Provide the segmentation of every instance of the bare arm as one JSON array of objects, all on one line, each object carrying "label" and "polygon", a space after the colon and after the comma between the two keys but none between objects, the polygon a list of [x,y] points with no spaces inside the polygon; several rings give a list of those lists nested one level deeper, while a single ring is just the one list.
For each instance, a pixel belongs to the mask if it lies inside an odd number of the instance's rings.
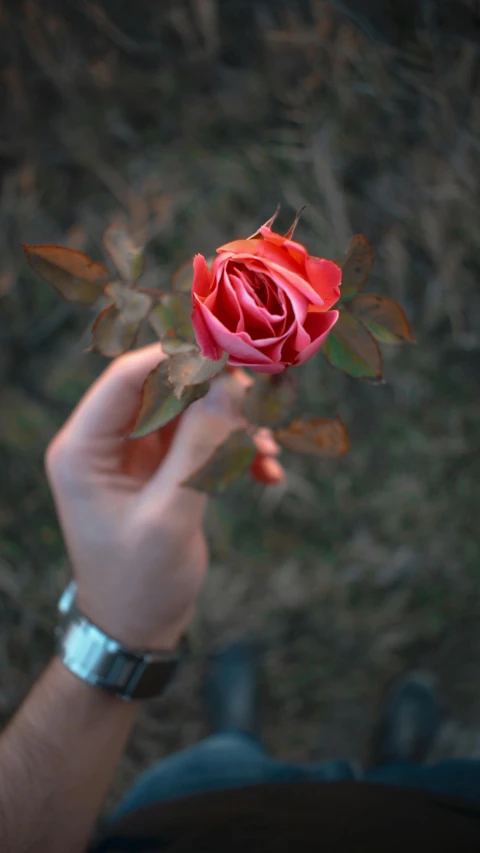
[{"label": "bare arm", "polygon": [[[193,404],[177,423],[137,440],[124,441],[139,409],[141,388],[145,378],[164,356],[158,344],[119,357],[94,384],[47,449],[46,468],[77,587],[77,603],[81,612],[102,630],[130,648],[174,649],[191,620],[207,569],[207,549],[202,527],[206,496],[181,486],[182,482],[202,464],[231,431],[244,424],[240,405],[248,378],[242,373],[218,378],[207,396]],[[138,703],[127,704],[79,681],[56,657],[47,669],[0,738],[0,853],[76,853],[84,850],[136,716]],[[275,455],[278,450],[270,435],[258,436],[254,475],[264,482],[276,482],[284,476]]]},{"label": "bare arm", "polygon": [[125,703],[81,682],[65,668],[59,659],[54,659],[0,739],[0,847],[3,853],[58,853],[79,853],[85,849],[138,711],[138,703]]}]

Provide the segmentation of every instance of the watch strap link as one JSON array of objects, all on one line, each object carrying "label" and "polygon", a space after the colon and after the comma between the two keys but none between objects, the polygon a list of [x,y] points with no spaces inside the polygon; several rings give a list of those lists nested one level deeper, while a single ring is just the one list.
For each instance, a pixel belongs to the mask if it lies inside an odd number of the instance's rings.
[{"label": "watch strap link", "polygon": [[147,699],[161,694],[174,675],[179,664],[188,651],[188,642],[186,636],[182,639],[180,648],[173,651],[154,651],[129,649],[100,630],[79,612],[75,604],[75,584],[71,583],[64,592],[59,603],[61,623],[57,630],[58,651],[65,666],[80,679],[126,701],[140,699]]}]

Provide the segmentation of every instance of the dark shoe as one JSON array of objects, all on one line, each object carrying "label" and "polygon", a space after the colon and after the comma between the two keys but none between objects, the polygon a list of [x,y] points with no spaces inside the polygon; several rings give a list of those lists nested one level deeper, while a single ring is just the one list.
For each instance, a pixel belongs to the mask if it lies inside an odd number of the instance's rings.
[{"label": "dark shoe", "polygon": [[207,670],[204,691],[208,717],[212,731],[217,732],[228,730],[240,731],[255,736],[257,728],[257,699],[258,671],[254,648],[246,643],[236,642],[228,646],[217,654],[210,657]]},{"label": "dark shoe", "polygon": [[373,751],[373,767],[396,762],[419,764],[425,759],[432,745],[440,725],[440,714],[435,691],[435,679],[430,673],[411,673],[396,683],[391,693],[382,719],[376,733]]}]

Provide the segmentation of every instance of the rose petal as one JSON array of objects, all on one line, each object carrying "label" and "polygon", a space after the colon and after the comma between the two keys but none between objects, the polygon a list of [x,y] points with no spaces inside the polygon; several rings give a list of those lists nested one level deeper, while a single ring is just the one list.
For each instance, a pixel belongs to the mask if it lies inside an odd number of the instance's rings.
[{"label": "rose petal", "polygon": [[249,258],[256,257],[264,259],[269,263],[271,261],[281,265],[293,272],[303,277],[305,274],[304,268],[297,263],[286,250],[272,242],[262,239],[254,239],[252,240],[240,240],[229,243],[216,250],[218,254],[212,265],[212,271],[215,271],[218,260],[223,255],[229,255],[238,258],[239,255]]},{"label": "rose petal", "polygon": [[[286,315],[289,303],[282,289],[278,288],[265,271],[256,271],[252,269],[248,269],[243,265],[236,265],[237,269],[242,271],[241,276],[243,284],[245,288],[257,306],[267,310],[270,322],[274,324],[282,320]],[[264,290],[262,296],[257,289],[258,279],[262,283]]]},{"label": "rose petal", "polygon": [[[308,280],[317,293],[322,297],[324,303],[322,310],[328,310],[331,306],[337,302],[340,297],[340,287],[342,275],[341,269],[332,261],[314,257],[309,257],[306,261],[306,272]],[[310,310],[319,310],[313,308]]]},{"label": "rose petal", "polygon": [[303,245],[295,241],[288,239],[265,226],[264,226],[259,230],[265,241],[271,242],[280,247],[292,257],[294,261],[303,267],[307,257],[307,251]]},{"label": "rose petal", "polygon": [[[319,294],[314,290],[310,283],[295,272],[270,260],[247,256],[239,254],[235,256],[237,261],[242,261],[248,268],[260,273],[268,275],[274,284],[283,288],[287,293],[292,302],[298,307],[300,307],[299,296],[307,311],[309,303],[323,307],[323,300]],[[304,318],[299,318],[302,322]]]},{"label": "rose petal", "polygon": [[193,261],[194,278],[193,276],[192,292],[196,293],[200,297],[205,298],[209,293],[213,286],[213,276],[207,264],[205,259],[201,254],[196,254]]},{"label": "rose petal", "polygon": [[283,290],[275,287],[273,283],[269,279],[267,290],[267,297],[266,306],[273,320],[277,319],[280,320],[286,316],[287,312],[287,301]]},{"label": "rose petal", "polygon": [[192,314],[192,323],[194,328],[196,339],[204,357],[216,360],[220,359],[222,355],[222,351],[211,334],[206,324],[203,316],[202,303],[194,293],[194,308]]},{"label": "rose petal", "polygon": [[305,329],[312,340],[311,344],[301,351],[298,355],[294,363],[298,365],[307,361],[320,349],[337,320],[339,315],[338,311],[333,310],[331,311],[319,313],[315,312],[309,314],[305,323]]},{"label": "rose petal", "polygon": [[271,269],[265,262],[259,259],[253,258],[249,261],[248,270],[256,274],[269,276],[273,287],[284,296],[286,309],[295,310],[295,315],[299,318],[301,322],[305,319],[311,303],[288,282],[283,274]]},{"label": "rose petal", "polygon": [[291,332],[294,332],[293,338],[294,345],[297,350],[301,351],[305,348],[310,345],[311,341],[311,337],[305,328],[305,324],[303,327],[297,322],[295,322]]},{"label": "rose petal", "polygon": [[202,319],[211,337],[220,349],[241,360],[245,363],[251,362],[270,363],[270,359],[244,340],[245,332],[238,333],[232,332],[225,327],[210,311],[203,303],[197,301],[197,307],[201,313]]},{"label": "rose petal", "polygon": [[245,331],[247,323],[250,334],[257,329],[260,336],[267,334],[274,334],[271,317],[266,307],[258,304],[254,297],[250,287],[246,278],[237,273],[231,276],[232,283],[235,289],[237,301],[241,307],[240,320],[237,326],[237,331]]},{"label": "rose petal", "polygon": [[280,336],[271,336],[261,339],[252,338],[249,333],[245,331],[238,333],[238,336],[248,345],[253,347],[258,353],[266,355],[274,361],[279,359],[282,347],[286,339],[292,335],[291,329],[289,329]]},{"label": "rose petal", "polygon": [[204,301],[204,303],[209,309],[226,327],[233,331],[237,328],[242,312],[238,300],[236,292],[230,280],[226,267],[219,279],[215,279],[214,288]]}]

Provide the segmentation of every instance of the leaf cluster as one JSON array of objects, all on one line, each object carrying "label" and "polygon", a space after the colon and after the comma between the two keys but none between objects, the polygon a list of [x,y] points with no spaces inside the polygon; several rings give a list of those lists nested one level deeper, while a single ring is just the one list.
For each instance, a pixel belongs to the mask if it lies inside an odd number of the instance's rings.
[{"label": "leaf cluster", "polygon": [[[147,376],[142,389],[140,407],[129,438],[139,439],[167,425],[208,392],[211,381],[226,367],[228,356],[225,352],[217,362],[204,358],[196,342],[191,317],[192,260],[183,264],[174,276],[172,289],[168,291],[144,289],[137,284],[144,270],[144,252],[121,223],[114,223],[105,232],[103,243],[114,270],[76,250],[52,245],[24,246],[28,263],[34,271],[57,290],[64,300],[91,308],[101,297],[108,302],[98,313],[91,330],[92,341],[89,350],[114,359],[133,347],[143,323],[147,323],[161,342],[165,358]],[[184,485],[209,493],[221,493],[249,468],[256,455],[255,434],[262,426],[271,429],[278,444],[287,451],[326,457],[340,457],[349,449],[348,433],[340,417],[330,420],[317,417],[300,417],[290,420],[297,393],[295,377],[290,370],[275,376],[256,375],[245,396],[244,409],[246,427],[234,432]],[[373,249],[363,235],[355,235],[350,241],[344,257],[336,262],[342,269],[342,296],[338,305],[339,319],[322,349],[329,363],[353,377],[382,380],[382,358],[379,345],[413,341],[408,321],[400,305],[391,299],[363,292],[374,263]],[[291,237],[299,215],[286,235]]]}]

